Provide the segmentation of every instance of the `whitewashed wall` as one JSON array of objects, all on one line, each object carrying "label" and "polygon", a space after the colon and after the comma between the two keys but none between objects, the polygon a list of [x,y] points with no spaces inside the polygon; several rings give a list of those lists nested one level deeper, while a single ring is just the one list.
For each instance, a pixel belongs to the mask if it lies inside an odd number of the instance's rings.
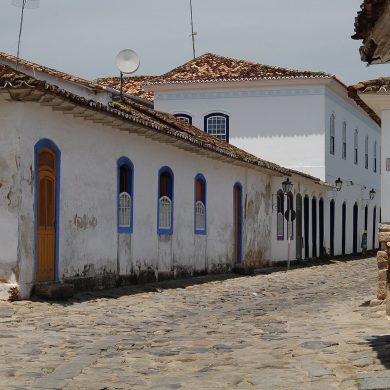
[{"label": "whitewashed wall", "polygon": [[[300,171],[308,173],[332,184],[339,176],[344,182],[343,189],[339,193],[331,192],[324,194],[325,212],[325,233],[327,248],[329,248],[329,202],[334,198],[336,203],[335,220],[335,254],[341,254],[341,204],[347,202],[347,220],[346,253],[352,253],[352,208],[355,202],[359,204],[358,233],[358,250],[364,228],[364,206],[369,203],[368,235],[369,249],[371,246],[373,207],[377,206],[376,218],[379,223],[380,207],[380,150],[381,140],[380,129],[368,115],[347,96],[347,92],[338,82],[326,80],[323,85],[303,80],[259,84],[261,82],[206,84],[201,86],[183,85],[164,87],[156,86],[155,105],[156,109],[173,113],[185,113],[193,117],[193,124],[204,130],[204,116],[213,112],[221,112],[230,116],[230,143],[250,152],[260,157]],[[329,148],[330,116],[335,113],[335,155],[330,155]],[[342,135],[342,124],[345,120],[347,124],[347,159],[343,160],[341,155]],[[356,166],[353,161],[354,128],[359,128],[359,162]],[[369,134],[369,169],[364,168],[365,134]],[[283,257],[280,249],[283,244],[276,242],[273,246],[272,258],[279,259]],[[373,173],[373,143],[377,140],[377,172]],[[374,201],[367,201],[372,187],[377,192]],[[309,194],[310,202],[314,195]]]},{"label": "whitewashed wall", "polygon": [[[203,270],[216,271],[233,266],[233,187],[236,182],[242,183],[244,211],[243,257],[248,264],[259,267],[271,257],[271,246],[270,177],[266,174],[250,169],[216,161],[183,151],[171,146],[60,113],[34,103],[8,102],[2,100],[0,106],[1,125],[0,130],[1,148],[0,161],[6,160],[5,170],[1,172],[0,226],[2,247],[7,247],[7,251],[0,254],[0,269],[14,267],[18,272],[23,295],[27,296],[34,278],[34,198],[33,189],[34,165],[34,146],[39,139],[47,138],[54,142],[61,151],[61,182],[59,264],[59,277],[90,276],[113,273],[125,274],[150,269],[161,273],[174,271],[181,268],[190,273]],[[127,156],[134,163],[134,231],[127,243],[129,256],[118,263],[118,251],[127,252],[118,247],[117,218],[117,158]],[[158,172],[161,167],[168,165],[174,172],[174,234],[168,238],[157,235],[157,194]],[[201,172],[207,179],[207,237],[194,236],[194,177]],[[10,186],[21,196],[18,208],[10,212],[8,207],[7,192]]]},{"label": "whitewashed wall", "polygon": [[383,194],[384,194],[382,204],[382,220],[386,223],[390,223],[390,203],[387,197],[390,192],[390,171],[386,171],[386,159],[390,157],[390,110],[385,110],[381,111],[382,127],[382,140],[381,157],[382,169],[381,186]]}]

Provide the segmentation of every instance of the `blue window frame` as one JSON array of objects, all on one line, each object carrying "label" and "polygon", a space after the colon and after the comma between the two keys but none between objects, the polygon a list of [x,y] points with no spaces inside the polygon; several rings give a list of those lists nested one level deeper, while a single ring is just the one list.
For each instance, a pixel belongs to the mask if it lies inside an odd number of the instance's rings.
[{"label": "blue window frame", "polygon": [[192,117],[190,115],[186,114],[178,113],[179,114],[174,114],[174,116],[178,119],[183,121],[192,125]]},{"label": "blue window frame", "polygon": [[117,166],[117,211],[118,233],[132,233],[133,231],[134,190],[134,168],[132,162],[126,157],[122,157],[118,159]]},{"label": "blue window frame", "polygon": [[219,139],[228,143],[229,143],[229,116],[225,114],[221,113],[212,113],[204,117],[204,131],[210,135],[214,136]]},{"label": "blue window frame", "polygon": [[158,177],[158,188],[157,211],[157,233],[161,235],[169,235],[173,234],[173,220],[174,198],[174,175],[172,170],[169,167],[165,166],[159,170]]},{"label": "blue window frame", "polygon": [[207,234],[207,223],[206,200],[206,182],[205,178],[202,174],[198,174],[195,176],[194,213],[194,234],[205,235]]}]

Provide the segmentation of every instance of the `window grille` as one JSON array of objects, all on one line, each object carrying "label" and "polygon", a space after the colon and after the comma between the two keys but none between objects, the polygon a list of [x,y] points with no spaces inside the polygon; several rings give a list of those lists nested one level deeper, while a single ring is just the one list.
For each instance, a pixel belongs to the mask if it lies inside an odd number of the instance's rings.
[{"label": "window grille", "polygon": [[336,115],[332,114],[330,120],[330,153],[334,155],[335,153],[335,116]]},{"label": "window grille", "polygon": [[195,205],[195,215],[196,221],[195,226],[196,230],[205,230],[206,226],[205,225],[205,206],[202,201],[197,201]]},{"label": "window grille", "polygon": [[207,120],[207,133],[214,136],[219,139],[225,141],[227,141],[227,120],[225,117],[216,115],[216,116],[209,117]]},{"label": "window grille", "polygon": [[174,114],[174,115],[177,119],[187,123],[190,124],[192,124],[192,117],[190,115],[184,114]]},{"label": "window grille", "polygon": [[131,223],[131,195],[125,192],[120,193],[120,204],[119,211],[120,221],[119,226],[122,227],[130,227]]},{"label": "window grille", "polygon": [[343,140],[342,147],[342,157],[345,161],[346,160],[347,150],[347,137],[346,133],[347,123],[345,122],[343,122],[342,136]]},{"label": "window grille", "polygon": [[171,215],[172,207],[172,202],[170,198],[166,196],[164,196],[159,199],[159,229],[171,229],[172,225]]}]

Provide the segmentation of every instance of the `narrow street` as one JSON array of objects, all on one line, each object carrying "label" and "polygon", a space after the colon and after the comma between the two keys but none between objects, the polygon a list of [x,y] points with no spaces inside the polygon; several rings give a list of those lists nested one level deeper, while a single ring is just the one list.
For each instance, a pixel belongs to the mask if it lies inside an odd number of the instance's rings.
[{"label": "narrow street", "polygon": [[377,272],[375,258],[344,261],[337,261],[321,265],[243,277],[206,277],[78,295],[74,300],[62,303],[30,302],[0,303],[0,389],[42,389],[244,389],[390,389],[390,325],[385,316],[384,305],[369,306],[369,301],[375,297]]}]

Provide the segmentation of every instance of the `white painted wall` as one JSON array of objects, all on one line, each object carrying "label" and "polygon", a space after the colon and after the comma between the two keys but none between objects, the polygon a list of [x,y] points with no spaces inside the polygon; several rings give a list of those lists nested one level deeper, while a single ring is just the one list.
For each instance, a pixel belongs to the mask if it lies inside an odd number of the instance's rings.
[{"label": "white painted wall", "polygon": [[386,166],[386,159],[390,158],[390,110],[386,109],[381,112],[382,126],[382,139],[381,156],[382,170],[381,185],[382,191],[384,195],[382,201],[382,221],[385,223],[390,223],[390,203],[388,200],[388,195],[390,192],[390,171],[387,171]]},{"label": "white painted wall", "polygon": [[[308,173],[332,184],[340,176],[344,183],[342,191],[324,194],[326,227],[325,232],[327,248],[329,248],[329,203],[336,195],[335,246],[335,254],[341,254],[341,204],[347,201],[347,231],[351,231],[346,236],[346,253],[352,252],[352,207],[356,201],[359,206],[358,250],[364,228],[364,205],[369,204],[368,238],[370,244],[372,233],[372,208],[377,207],[377,222],[380,214],[380,154],[381,136],[379,127],[352,99],[348,98],[346,90],[337,81],[327,80],[314,82],[305,80],[287,81],[240,83],[217,83],[194,85],[155,86],[155,108],[175,114],[183,112],[192,116],[194,125],[204,130],[204,116],[213,112],[222,112],[230,116],[230,143],[235,145],[262,158],[278,163],[286,167]],[[335,116],[335,156],[329,153],[330,126],[330,117],[334,112]],[[342,124],[345,120],[347,124],[347,157],[344,161],[341,156],[342,136]],[[359,160],[356,166],[353,160],[354,128],[359,129]],[[369,167],[365,170],[365,135],[369,135]],[[282,244],[273,242],[273,258],[278,259],[283,258],[279,249]],[[377,172],[373,172],[373,145],[377,140]],[[377,192],[374,201],[367,201],[372,187]],[[310,202],[314,195],[309,194]]]}]

